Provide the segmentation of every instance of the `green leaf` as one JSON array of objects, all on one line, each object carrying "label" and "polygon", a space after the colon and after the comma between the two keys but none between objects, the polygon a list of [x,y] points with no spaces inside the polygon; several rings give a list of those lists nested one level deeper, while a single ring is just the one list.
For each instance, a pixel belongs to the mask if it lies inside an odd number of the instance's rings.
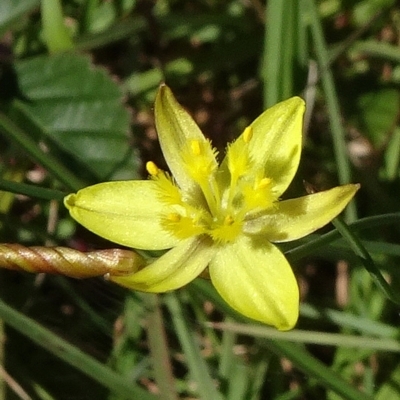
[{"label": "green leaf", "polygon": [[364,335],[350,335],[338,333],[330,333],[297,329],[286,332],[282,332],[270,327],[259,325],[235,323],[236,322],[220,323],[212,323],[212,328],[220,329],[225,332],[229,332],[263,338],[270,339],[284,340],[289,342],[308,343],[315,345],[324,345],[342,347],[382,350],[389,352],[400,352],[400,345],[397,339],[382,338]]},{"label": "green leaf", "polygon": [[363,132],[367,134],[369,139],[377,146],[381,145],[386,139],[394,125],[398,117],[398,112],[400,105],[400,99],[399,92],[395,89],[384,89],[377,91],[375,90],[362,95],[358,100],[360,125]]},{"label": "green leaf", "polygon": [[354,42],[352,49],[357,57],[372,57],[377,59],[381,59],[392,62],[396,63],[400,63],[400,49],[395,45],[386,42],[375,40],[367,39],[369,40],[362,40]]},{"label": "green leaf", "polygon": [[[116,22],[117,22],[121,14],[125,16],[129,14],[133,9],[138,1],[134,0],[124,0],[118,1],[118,5],[113,2],[102,2],[97,0],[95,1],[86,1],[84,21],[85,21],[85,29],[89,32],[95,33],[96,32],[100,33],[109,28]],[[131,20],[131,25],[136,23],[136,18],[134,23]]]},{"label": "green leaf", "polygon": [[[304,347],[297,344],[281,340],[263,340],[264,341],[257,342],[274,353],[287,358],[298,368],[311,377],[317,379],[319,384],[334,391],[339,394],[345,399],[358,400],[368,400],[372,398],[359,391],[347,382],[336,373],[317,359],[304,349]],[[208,282],[199,279],[194,281],[187,289],[194,292],[198,295],[214,303],[215,306],[226,314],[238,321],[247,321],[244,317],[239,315],[227,305]]]},{"label": "green leaf", "polygon": [[400,128],[396,127],[393,132],[387,144],[386,150],[384,155],[386,176],[388,180],[394,181],[397,177],[399,173],[400,159]]},{"label": "green leaf", "polygon": [[130,399],[139,398],[145,400],[157,400],[156,396],[150,393],[128,378],[119,375],[110,368],[92,357],[86,354],[77,347],[70,344],[52,332],[26,316],[19,312],[0,300],[0,316],[7,324],[26,336],[35,343],[66,362],[99,383],[106,387],[119,396],[119,399]]},{"label": "green leaf", "polygon": [[175,293],[172,292],[165,295],[164,299],[167,307],[169,309],[174,327],[181,346],[186,358],[191,377],[195,380],[198,393],[200,399],[205,400],[213,399],[214,400],[222,400],[222,396],[216,387],[206,362],[203,355],[201,354],[199,346],[187,323],[187,318],[185,317],[181,303]]},{"label": "green leaf", "polygon": [[33,123],[35,127],[53,143],[77,160],[99,180],[103,180],[113,174],[122,163],[129,164],[132,171],[129,177],[133,176],[135,159],[130,155],[131,151],[128,145],[129,115],[122,103],[122,91],[102,69],[92,67],[89,58],[79,55],[66,53],[54,55],[50,57],[38,57],[16,63],[16,68],[21,89],[24,95],[28,100],[20,106],[18,112]]},{"label": "green leaf", "polygon": [[397,366],[392,372],[390,376],[382,385],[377,393],[374,400],[378,400],[393,399],[397,398],[399,393],[400,379],[400,366]]},{"label": "green leaf", "polygon": [[13,23],[21,18],[25,14],[31,10],[39,4],[39,0],[2,0],[0,3],[0,37],[2,37],[7,30]]},{"label": "green leaf", "polygon": [[353,12],[353,21],[357,26],[361,26],[368,23],[371,18],[375,15],[383,10],[387,9],[395,4],[395,0],[364,0],[355,5]]}]

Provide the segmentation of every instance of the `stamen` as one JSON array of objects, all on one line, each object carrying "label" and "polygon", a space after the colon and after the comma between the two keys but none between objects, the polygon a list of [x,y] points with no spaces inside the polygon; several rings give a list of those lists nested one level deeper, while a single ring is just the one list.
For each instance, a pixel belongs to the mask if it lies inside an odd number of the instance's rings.
[{"label": "stamen", "polygon": [[206,140],[201,141],[197,139],[189,139],[187,143],[182,148],[182,158],[188,173],[192,179],[199,183],[201,181],[207,180],[210,175],[214,174],[218,167],[218,164],[216,160],[216,151],[213,149],[210,141]]},{"label": "stamen", "polygon": [[218,186],[214,175],[209,175],[206,179],[198,180],[199,185],[202,191],[210,211],[212,215],[217,215],[219,211],[220,201],[220,195]]},{"label": "stamen", "polygon": [[228,166],[231,180],[229,190],[229,194],[226,208],[229,209],[232,205],[234,199],[238,193],[238,186],[240,181],[251,171],[252,163],[248,144],[252,137],[253,131],[253,127],[249,126],[244,130],[242,136],[244,143],[237,141],[228,146],[227,150]]},{"label": "stamen", "polygon": [[198,156],[201,154],[201,150],[200,143],[198,140],[192,140],[190,144],[191,150],[193,154],[193,155]]},{"label": "stamen", "polygon": [[248,182],[243,182],[242,186],[241,191],[243,195],[243,210],[246,210],[246,214],[257,212],[271,208],[277,199],[273,192],[273,179],[266,177],[255,179],[254,183]]},{"label": "stamen", "polygon": [[255,183],[255,187],[253,187],[257,190],[262,189],[264,189],[270,186],[272,182],[272,179],[270,178],[262,178],[260,181]]},{"label": "stamen", "polygon": [[246,127],[243,133],[243,139],[246,144],[249,143],[252,138],[253,134],[253,128],[251,126],[247,126],[249,127]]},{"label": "stamen", "polygon": [[236,239],[236,238],[240,233],[242,229],[243,224],[243,220],[236,215],[234,220],[229,214],[224,218],[223,223],[215,223],[209,231],[209,235],[211,236],[213,240],[219,243],[225,243],[230,242]]},{"label": "stamen", "polygon": [[212,146],[211,142],[208,140],[191,139],[189,138],[186,144],[182,148],[182,158],[187,172],[190,176],[200,187],[203,193],[211,213],[215,215],[218,211],[219,203],[219,189],[215,179],[215,175],[218,165],[216,158],[217,151]]},{"label": "stamen", "polygon": [[146,163],[146,169],[150,175],[150,179],[157,184],[160,198],[164,202],[169,205],[181,205],[183,200],[182,201],[181,193],[179,189],[169,174],[157,167],[155,163],[151,161]]},{"label": "stamen", "polygon": [[245,148],[241,147],[234,143],[228,147],[227,151],[228,163],[228,167],[232,177],[235,182],[239,177],[243,175],[248,171],[249,167],[249,158],[248,151],[246,147]]},{"label": "stamen", "polygon": [[171,222],[175,223],[180,221],[182,216],[177,213],[171,213],[167,215],[166,219]]},{"label": "stamen", "polygon": [[[178,238],[183,239],[205,233],[205,229],[198,220],[202,217],[196,214],[196,210],[192,209],[195,215],[182,215],[178,213],[169,213],[162,219],[161,223],[164,229],[165,229]],[[190,206],[189,208],[185,211],[190,211]]]},{"label": "stamen", "polygon": [[231,215],[227,215],[225,218],[224,223],[224,225],[229,226],[233,224],[234,222],[234,220],[232,216]]},{"label": "stamen", "polygon": [[157,176],[160,172],[160,170],[154,162],[150,161],[146,163],[146,169],[148,173],[152,176]]}]

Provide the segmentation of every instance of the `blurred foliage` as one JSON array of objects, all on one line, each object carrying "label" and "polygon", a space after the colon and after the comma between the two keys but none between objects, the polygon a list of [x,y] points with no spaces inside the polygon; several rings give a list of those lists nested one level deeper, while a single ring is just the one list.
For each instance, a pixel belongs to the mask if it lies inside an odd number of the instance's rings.
[{"label": "blurred foliage", "polygon": [[143,173],[143,162],[153,160],[163,166],[153,122],[152,105],[159,82],[166,81],[220,151],[267,106],[296,94],[307,100],[302,164],[288,195],[304,194],[303,180],[322,190],[340,183],[360,182],[363,188],[345,216],[352,232],[344,240],[336,230],[320,232],[284,249],[298,277],[302,295],[302,309],[298,328],[285,334],[240,318],[223,303],[207,282],[200,279],[176,293],[157,296],[129,292],[100,279],[77,281],[56,277],[0,271],[1,346],[0,351],[0,399],[202,399],[206,400],[307,399],[395,399],[400,397],[399,344],[399,308],[373,280],[375,270],[384,273],[395,295],[399,292],[400,150],[399,102],[400,74],[400,7],[394,0],[221,0],[51,0],[1,0],[0,5],[0,179],[0,240],[28,245],[61,245],[87,250],[113,246],[73,223],[59,202],[62,194],[104,180],[139,178]]}]

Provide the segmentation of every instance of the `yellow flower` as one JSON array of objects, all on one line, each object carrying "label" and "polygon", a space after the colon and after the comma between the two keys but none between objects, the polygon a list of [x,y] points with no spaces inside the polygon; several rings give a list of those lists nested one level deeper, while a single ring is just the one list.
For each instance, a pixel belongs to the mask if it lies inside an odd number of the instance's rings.
[{"label": "yellow flower", "polygon": [[128,288],[150,292],[164,292],[182,287],[203,272],[207,267],[213,285],[229,305],[246,316],[284,330],[292,328],[298,319],[299,295],[297,283],[290,266],[282,253],[272,242],[285,242],[300,238],[323,226],[340,213],[358,190],[359,185],[348,185],[290,200],[279,201],[279,198],[289,185],[298,167],[301,151],[301,136],[304,101],[294,97],[267,110],[252,123],[235,142],[229,145],[222,163],[218,165],[215,150],[186,111],[179,105],[168,87],[162,84],[156,98],[155,109],[156,126],[162,150],[172,175],[159,169],[153,162],[146,163],[151,179],[102,183],[84,189],[65,198],[65,204],[73,218],[93,232],[116,243],[138,249],[157,250],[170,249],[157,260],[127,276],[110,276],[113,281]]}]

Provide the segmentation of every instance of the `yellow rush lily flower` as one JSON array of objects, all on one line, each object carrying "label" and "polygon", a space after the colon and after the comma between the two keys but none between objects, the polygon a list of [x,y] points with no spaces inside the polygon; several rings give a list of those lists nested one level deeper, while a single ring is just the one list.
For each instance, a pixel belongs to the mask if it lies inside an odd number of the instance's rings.
[{"label": "yellow rush lily flower", "polygon": [[297,283],[288,261],[274,243],[298,239],[325,225],[342,211],[358,190],[359,185],[350,184],[295,199],[278,201],[292,180],[298,167],[301,151],[302,118],[305,106],[302,99],[294,97],[267,110],[248,126],[237,140],[228,145],[225,158],[219,166],[216,157],[217,153],[188,113],[180,106],[167,86],[161,85],[155,103],[155,121],[161,147],[172,175],[160,169],[151,161],[146,164],[151,179],[100,183],[65,197],[65,204],[73,218],[94,233],[119,244],[138,249],[156,250],[171,249],[158,259],[126,276],[111,275],[111,280],[125,287],[146,292],[164,292],[180,288],[194,279],[207,268],[214,287],[230,306],[247,317],[275,326],[281,330],[291,329],[296,323],[299,312],[299,292]]}]

